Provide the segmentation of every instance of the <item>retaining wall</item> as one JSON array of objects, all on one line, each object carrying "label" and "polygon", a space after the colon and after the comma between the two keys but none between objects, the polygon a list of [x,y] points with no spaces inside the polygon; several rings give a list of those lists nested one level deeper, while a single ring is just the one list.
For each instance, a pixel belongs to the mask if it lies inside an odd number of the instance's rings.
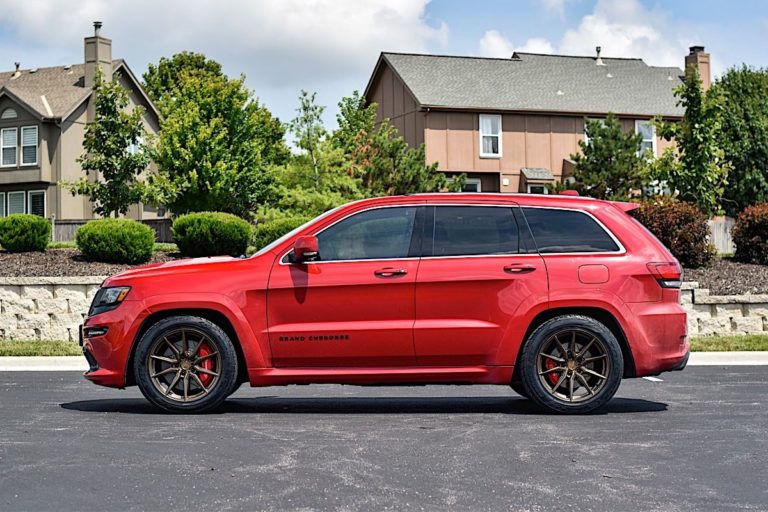
[{"label": "retaining wall", "polygon": [[699,288],[698,283],[694,282],[685,282],[681,290],[681,301],[688,314],[688,332],[691,337],[717,334],[724,335],[747,334],[768,334],[768,295],[729,295],[719,296],[710,294],[708,289]]}]

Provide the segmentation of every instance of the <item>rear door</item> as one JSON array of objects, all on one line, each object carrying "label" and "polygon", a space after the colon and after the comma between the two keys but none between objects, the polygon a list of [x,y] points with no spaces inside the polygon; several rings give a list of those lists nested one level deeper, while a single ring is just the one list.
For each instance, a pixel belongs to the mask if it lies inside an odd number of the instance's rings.
[{"label": "rear door", "polygon": [[522,322],[521,314],[528,311],[531,304],[547,300],[548,286],[546,269],[542,259],[532,248],[527,229],[516,205],[508,203],[504,205],[436,205],[428,207],[425,222],[424,245],[416,285],[416,316],[414,335],[417,363],[424,366],[454,366],[500,364],[513,364],[515,361],[498,361],[497,356],[500,345],[512,327]]}]

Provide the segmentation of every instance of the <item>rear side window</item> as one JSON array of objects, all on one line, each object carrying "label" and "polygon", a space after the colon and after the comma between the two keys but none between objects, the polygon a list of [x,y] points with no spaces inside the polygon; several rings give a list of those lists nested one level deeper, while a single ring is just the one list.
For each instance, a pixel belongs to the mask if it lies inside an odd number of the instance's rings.
[{"label": "rear side window", "polygon": [[451,256],[517,253],[519,244],[518,230],[511,207],[439,206],[435,208],[433,245],[432,256]]},{"label": "rear side window", "polygon": [[590,216],[580,211],[524,207],[523,211],[530,227],[536,244],[540,253],[580,253],[603,252],[618,252],[620,248],[610,235]]},{"label": "rear side window", "polygon": [[357,260],[403,258],[408,256],[417,208],[413,207],[391,207],[364,211],[350,216],[331,226],[317,235],[321,261]]}]

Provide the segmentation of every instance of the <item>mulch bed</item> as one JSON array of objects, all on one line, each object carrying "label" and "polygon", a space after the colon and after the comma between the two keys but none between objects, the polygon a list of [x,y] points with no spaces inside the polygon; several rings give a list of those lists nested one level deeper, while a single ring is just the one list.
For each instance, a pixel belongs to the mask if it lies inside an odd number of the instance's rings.
[{"label": "mulch bed", "polygon": [[[132,265],[99,263],[84,261],[77,249],[51,249],[41,253],[8,253],[0,250],[0,276],[7,277],[33,277],[48,276],[52,277],[67,276],[109,276],[133,267]],[[156,252],[152,258],[151,263],[161,262],[180,259],[180,255],[176,253]]]},{"label": "mulch bed", "polygon": [[740,263],[728,258],[717,259],[709,268],[695,269],[684,269],[683,275],[684,281],[698,281],[700,288],[709,288],[711,295],[764,294],[768,294],[768,266]]}]

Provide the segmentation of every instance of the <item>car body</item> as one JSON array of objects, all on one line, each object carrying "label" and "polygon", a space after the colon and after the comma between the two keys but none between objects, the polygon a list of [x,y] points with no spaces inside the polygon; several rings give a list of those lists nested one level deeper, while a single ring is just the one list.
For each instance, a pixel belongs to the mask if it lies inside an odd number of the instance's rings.
[{"label": "car body", "polygon": [[[679,302],[680,266],[667,249],[627,213],[635,205],[562,195],[439,193],[362,200],[331,210],[247,258],[217,257],[174,261],[127,270],[104,281],[101,295],[126,293],[118,303],[99,308],[99,295],[83,325],[83,348],[91,367],[84,377],[99,385],[122,388],[138,382],[143,363],[135,361],[137,346],[153,325],[168,318],[201,318],[220,328],[233,345],[238,360],[232,389],[245,380],[254,386],[318,383],[371,384],[455,383],[508,385],[539,402],[537,384],[520,383],[524,346],[541,327],[559,319],[585,318],[594,324],[572,327],[573,347],[564,348],[556,337],[548,342],[557,350],[538,358],[541,366],[549,358],[564,368],[554,370],[540,366],[540,372],[567,375],[572,387],[587,389],[598,380],[568,367],[592,336],[604,326],[608,341],[597,335],[607,354],[616,343],[622,353],[601,359],[619,377],[640,377],[685,367],[689,351],[685,313]],[[159,382],[158,389],[176,397],[177,384]],[[186,341],[175,342],[157,362],[178,352]],[[562,411],[586,412],[597,407],[561,405]],[[567,392],[561,383],[556,399]],[[542,376],[543,387],[555,385]],[[173,410],[173,403],[157,405]],[[181,367],[163,370],[171,374]]]}]

